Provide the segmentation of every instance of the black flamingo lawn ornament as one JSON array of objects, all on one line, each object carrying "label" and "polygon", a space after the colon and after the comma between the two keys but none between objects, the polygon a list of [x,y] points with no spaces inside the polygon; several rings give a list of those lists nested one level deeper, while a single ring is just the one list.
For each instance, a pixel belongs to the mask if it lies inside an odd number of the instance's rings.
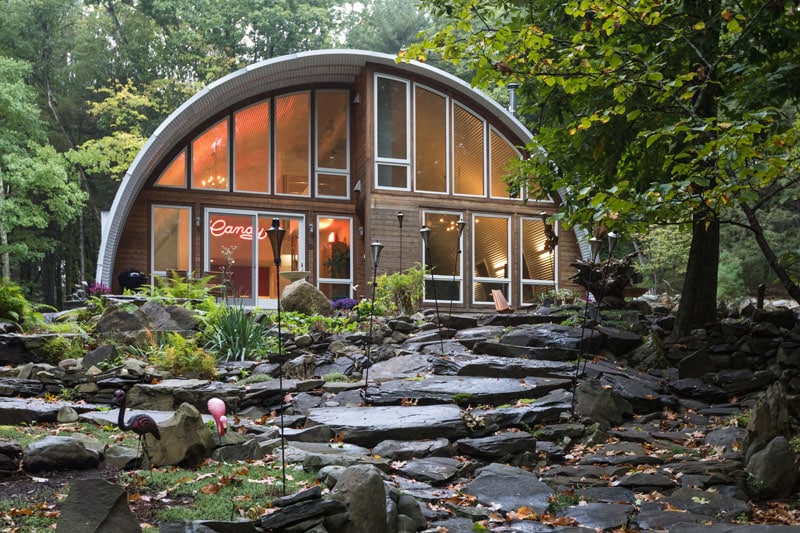
[{"label": "black flamingo lawn ornament", "polygon": [[[147,434],[151,434],[160,441],[161,437],[158,426],[154,419],[148,415],[144,414],[139,414],[132,417],[126,422],[125,420],[126,402],[126,392],[120,389],[115,391],[111,404],[119,408],[118,427],[124,431],[132,431],[139,436],[139,442],[138,446],[142,448],[149,464],[149,457],[146,445],[146,438],[143,442],[143,437]],[[140,453],[137,446],[137,458]]]}]

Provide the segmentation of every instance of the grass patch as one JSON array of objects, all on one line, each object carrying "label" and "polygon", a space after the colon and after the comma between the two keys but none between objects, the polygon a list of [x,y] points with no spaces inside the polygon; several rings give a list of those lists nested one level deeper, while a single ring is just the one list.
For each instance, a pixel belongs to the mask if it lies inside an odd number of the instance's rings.
[{"label": "grass patch", "polygon": [[[164,503],[163,507],[158,502],[154,522],[161,523],[185,520],[253,520],[263,515],[266,509],[270,508],[274,499],[283,495],[280,463],[259,461],[248,463],[219,463],[208,461],[195,470],[187,470],[179,468],[165,468],[142,471],[124,472],[120,474],[120,482],[130,494],[131,505],[151,506],[154,498]],[[287,472],[286,494],[291,494],[316,482],[316,474],[290,468]]]},{"label": "grass patch", "polygon": [[120,444],[136,446],[138,436],[128,433],[121,432],[116,425],[104,425],[100,426],[92,423],[82,422],[48,425],[36,424],[0,425],[0,440],[15,441],[23,448],[32,443],[40,440],[46,436],[72,436],[80,434],[94,438],[105,444]]}]

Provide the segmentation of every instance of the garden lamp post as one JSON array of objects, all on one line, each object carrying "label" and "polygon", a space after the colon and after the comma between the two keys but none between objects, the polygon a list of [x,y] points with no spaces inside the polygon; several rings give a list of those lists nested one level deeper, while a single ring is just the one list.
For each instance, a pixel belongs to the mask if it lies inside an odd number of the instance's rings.
[{"label": "garden lamp post", "polygon": [[280,284],[281,248],[283,240],[286,230],[280,226],[280,220],[277,218],[273,218],[272,225],[267,231],[273,254],[276,271],[277,311],[278,339],[279,388],[280,398],[280,419],[281,441],[281,455],[282,477],[283,494],[286,494],[285,451],[283,401],[284,403],[283,382],[282,377],[283,375],[281,317]]},{"label": "garden lamp post", "polygon": [[403,226],[404,212],[397,212],[396,216],[398,221],[399,227],[399,255],[400,259],[399,264],[399,270],[402,271],[403,249]]},{"label": "garden lamp post", "polygon": [[369,333],[367,341],[367,352],[366,350],[367,361],[365,365],[365,382],[364,395],[365,403],[369,403],[368,393],[369,373],[369,369],[372,365],[371,351],[373,331],[374,314],[375,306],[377,269],[381,252],[384,247],[382,243],[375,241],[370,244],[372,252],[373,262],[372,295],[370,310],[370,314]]},{"label": "garden lamp post", "polygon": [[[456,274],[460,264],[459,260],[461,252],[461,241],[466,222],[461,214],[457,222],[458,235],[457,238],[457,252],[455,256],[454,263],[452,286],[455,287],[456,283]],[[453,288],[451,288],[450,295],[450,302],[449,315],[452,316],[453,298]]]},{"label": "garden lamp post", "polygon": [[[581,332],[581,340],[575,374],[573,380],[572,412],[574,417],[575,411],[575,399],[578,377],[580,373],[581,363],[582,358],[584,371],[588,361],[588,357],[582,357],[587,348],[584,344],[584,336],[589,316],[589,302],[590,288],[592,284],[592,275],[603,243],[602,240],[596,237],[591,237],[589,241],[591,257],[591,262],[587,277],[587,294],[582,325]],[[602,278],[602,285],[599,297],[597,301],[598,306],[605,292],[606,274],[606,270],[613,254],[616,244],[620,237],[618,233],[614,232],[610,232],[607,237],[608,241],[608,257],[605,270],[601,272]],[[589,337],[586,344],[591,344],[594,331],[594,325],[590,331]],[[597,312],[599,317],[599,306]]]},{"label": "garden lamp post", "polygon": [[435,306],[435,310],[437,322],[437,327],[440,344],[440,354],[444,355],[443,339],[442,337],[440,316],[439,315],[438,300],[436,292],[436,285],[433,270],[433,266],[430,260],[430,236],[431,230],[428,226],[423,225],[420,231],[425,253],[426,265],[430,267],[431,277],[431,283]]}]

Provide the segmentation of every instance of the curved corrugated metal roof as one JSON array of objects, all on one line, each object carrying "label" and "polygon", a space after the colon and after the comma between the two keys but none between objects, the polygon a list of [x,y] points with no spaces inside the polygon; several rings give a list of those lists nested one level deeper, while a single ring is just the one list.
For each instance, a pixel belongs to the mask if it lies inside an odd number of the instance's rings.
[{"label": "curved corrugated metal roof", "polygon": [[353,84],[366,63],[387,66],[435,81],[457,92],[469,95],[489,110],[522,140],[531,140],[531,133],[511,114],[494,100],[453,75],[420,62],[397,63],[393,55],[357,50],[321,50],[288,55],[253,64],[216,81],[196,94],[177,109],[159,126],[136,157],[121,183],[108,216],[104,219],[103,230],[97,268],[97,279],[110,287],[114,257],[124,224],[145,182],[165,156],[192,131],[212,116],[221,112],[238,102],[268,92],[317,83],[332,83]]}]

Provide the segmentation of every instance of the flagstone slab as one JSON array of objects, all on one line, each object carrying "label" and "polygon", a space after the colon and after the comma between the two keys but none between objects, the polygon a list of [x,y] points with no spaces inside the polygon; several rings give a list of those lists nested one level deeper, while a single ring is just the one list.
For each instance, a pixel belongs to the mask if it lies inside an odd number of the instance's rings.
[{"label": "flagstone slab", "polygon": [[553,390],[571,387],[571,379],[541,378],[524,378],[520,379],[449,376],[431,376],[420,380],[397,380],[384,382],[378,387],[369,387],[369,399],[373,405],[388,405],[399,404],[405,400],[415,401],[426,404],[445,403],[453,402],[456,395],[473,406],[481,404],[488,405],[497,405],[513,403],[521,399],[533,399],[543,397]]},{"label": "flagstone slab", "polygon": [[344,441],[364,446],[371,447],[386,439],[409,440],[433,439],[441,437],[453,440],[471,435],[461,416],[461,410],[455,405],[430,405],[428,406],[407,406],[335,407],[310,409],[308,416],[309,423],[324,424],[328,425],[336,435],[340,435]]},{"label": "flagstone slab", "polygon": [[563,378],[572,376],[575,371],[575,365],[571,363],[533,359],[508,357],[473,355],[464,355],[436,359],[432,361],[435,374],[446,375],[517,378],[533,377],[550,378]]}]

